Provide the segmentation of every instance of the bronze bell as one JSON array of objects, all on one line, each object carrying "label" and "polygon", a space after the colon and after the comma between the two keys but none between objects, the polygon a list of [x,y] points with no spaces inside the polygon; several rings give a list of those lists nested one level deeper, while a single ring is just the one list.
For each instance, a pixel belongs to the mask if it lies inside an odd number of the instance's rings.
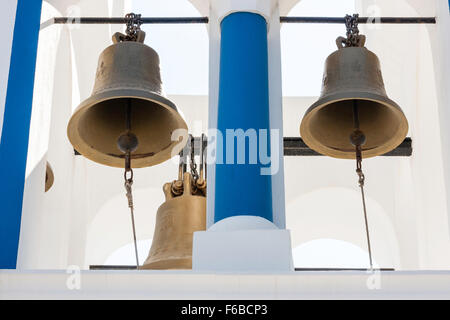
[{"label": "bronze bell", "polygon": [[351,142],[349,138],[355,128],[354,120],[355,108],[357,108],[359,129],[364,133],[366,139],[362,147],[362,157],[366,158],[384,154],[395,148],[404,140],[408,131],[408,122],[400,107],[393,101],[389,99],[386,93],[381,72],[379,60],[375,54],[364,47],[365,37],[359,36],[362,40],[359,46],[342,46],[342,37],[337,39],[338,49],[326,59],[321,96],[306,112],[301,122],[300,133],[305,143],[312,149],[322,154],[336,158],[355,159],[355,147]]},{"label": "bronze bell", "polygon": [[183,182],[179,181],[164,184],[163,190],[167,200],[158,208],[156,219],[155,230],[151,247],[148,257],[140,269],[192,269],[192,255],[193,233],[196,231],[206,230],[206,185],[205,181],[201,179],[194,181],[191,174],[186,172],[183,177]]},{"label": "bronze bell", "polygon": [[54,174],[52,168],[48,162],[46,164],[45,184],[45,192],[47,192],[53,186],[54,180]]},{"label": "bronze bell", "polygon": [[172,134],[175,129],[182,129],[187,130],[187,125],[178,112],[175,104],[163,96],[158,54],[151,48],[143,43],[145,36],[145,32],[139,31],[137,41],[124,41],[124,35],[118,33],[114,35],[113,40],[114,44],[105,49],[100,56],[92,95],[80,105],[72,116],[68,125],[68,137],[75,149],[84,156],[96,162],[113,167],[124,167],[124,153],[118,149],[118,138],[129,128],[137,138],[138,143],[137,149],[132,152],[133,166],[137,168],[156,165],[172,157],[172,150],[180,141],[172,141]]}]

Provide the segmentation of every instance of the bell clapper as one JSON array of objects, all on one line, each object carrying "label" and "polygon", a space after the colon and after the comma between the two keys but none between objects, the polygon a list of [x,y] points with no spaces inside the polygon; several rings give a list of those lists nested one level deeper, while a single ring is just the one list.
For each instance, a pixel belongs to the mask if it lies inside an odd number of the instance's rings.
[{"label": "bell clapper", "polygon": [[365,199],[364,188],[365,177],[362,168],[362,147],[366,142],[366,138],[364,134],[360,129],[359,116],[358,109],[357,100],[353,100],[353,110],[354,130],[350,136],[350,141],[355,148],[356,158],[356,172],[358,175],[359,179],[358,181],[361,192],[363,208],[365,223],[366,233],[368,248],[370,267],[371,272],[373,272],[373,264],[371,248],[370,238],[366,205]]},{"label": "bell clapper", "polygon": [[139,270],[139,260],[138,255],[136,235],[134,215],[134,208],[132,192],[133,176],[133,171],[131,165],[131,153],[137,149],[138,145],[138,140],[135,134],[131,133],[131,99],[127,99],[126,113],[125,117],[126,127],[126,131],[118,138],[117,143],[119,149],[125,154],[124,159],[125,159],[124,184],[126,191],[126,196],[128,201],[128,205],[130,209],[132,226],[134,244],[136,261],[136,266]]}]

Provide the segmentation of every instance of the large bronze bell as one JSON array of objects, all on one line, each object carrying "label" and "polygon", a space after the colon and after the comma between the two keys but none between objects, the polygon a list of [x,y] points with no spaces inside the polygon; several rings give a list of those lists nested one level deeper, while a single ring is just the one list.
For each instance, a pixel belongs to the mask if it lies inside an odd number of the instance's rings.
[{"label": "large bronze bell", "polygon": [[140,269],[192,269],[192,255],[193,233],[196,231],[202,231],[206,229],[206,183],[202,179],[195,181],[190,173],[186,172],[183,177],[182,189],[181,191],[179,181],[165,184],[163,188],[166,200],[158,209],[156,219],[155,230],[151,247],[148,257]]},{"label": "large bronze bell", "polygon": [[151,48],[143,43],[145,33],[139,32],[137,41],[124,41],[120,34],[116,34],[113,38],[114,44],[105,49],[100,56],[92,95],[77,108],[68,125],[68,137],[75,149],[84,156],[96,162],[113,167],[124,167],[124,154],[119,149],[117,143],[120,136],[129,129],[137,138],[138,144],[137,149],[130,154],[135,168],[151,166],[158,164],[172,157],[172,149],[180,142],[172,140],[172,132],[177,129],[187,129],[187,125],[178,112],[176,107],[173,103],[163,96],[158,54]]},{"label": "large bronze bell", "polygon": [[336,158],[355,159],[355,147],[351,142],[349,137],[355,129],[354,116],[356,107],[359,118],[359,129],[364,133],[366,140],[362,147],[362,157],[366,158],[384,154],[398,146],[404,139],[408,131],[408,122],[400,107],[387,97],[382,77],[379,60],[375,54],[364,47],[364,42],[361,46],[347,47],[341,46],[338,38],[338,49],[326,59],[321,96],[306,112],[301,123],[300,130],[301,137],[310,148],[322,154]]}]

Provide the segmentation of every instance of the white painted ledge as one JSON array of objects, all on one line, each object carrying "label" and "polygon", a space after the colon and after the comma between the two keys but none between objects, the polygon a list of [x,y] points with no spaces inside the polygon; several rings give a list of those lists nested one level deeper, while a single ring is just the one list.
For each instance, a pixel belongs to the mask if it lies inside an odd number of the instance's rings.
[{"label": "white painted ledge", "polygon": [[69,275],[64,270],[54,271],[13,271],[1,270],[0,275],[0,299],[450,299],[450,271],[413,271],[381,272],[380,277],[380,289],[369,290],[367,286],[368,274],[364,272],[343,271],[339,272],[292,272],[280,274],[232,274],[220,273],[210,274],[185,271],[82,271],[80,275],[81,283],[81,290],[69,290],[66,285]]},{"label": "white painted ledge", "polygon": [[237,273],[254,271],[261,272],[288,272],[294,269],[293,264],[290,233],[290,230],[279,229],[271,222],[261,217],[255,216],[234,216],[222,220],[214,224],[206,231],[195,232],[193,240],[192,269],[198,271],[206,272],[229,271]]}]

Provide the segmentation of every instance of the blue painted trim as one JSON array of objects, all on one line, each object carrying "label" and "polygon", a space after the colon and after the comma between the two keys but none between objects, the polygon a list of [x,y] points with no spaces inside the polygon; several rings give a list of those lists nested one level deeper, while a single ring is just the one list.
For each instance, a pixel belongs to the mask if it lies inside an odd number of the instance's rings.
[{"label": "blue painted trim", "polygon": [[20,229],[24,186],[31,114],[38,40],[39,35],[42,0],[18,0],[15,23],[13,43],[12,44],[11,59],[0,149],[0,170],[1,174],[0,195],[0,269],[16,269]]},{"label": "blue painted trim", "polygon": [[261,15],[245,12],[232,13],[224,18],[221,24],[221,45],[218,114],[218,130],[223,134],[224,142],[224,164],[216,164],[214,221],[216,222],[228,217],[239,215],[247,215],[260,216],[273,222],[271,176],[261,174],[260,168],[268,166],[260,164],[259,157],[256,164],[249,164],[249,146],[248,139],[246,139],[246,164],[237,164],[236,143],[235,138],[234,157],[234,164],[226,164],[226,129],[233,129],[255,129],[257,133],[262,129],[270,130],[269,113],[268,59],[267,26],[265,19]]}]

